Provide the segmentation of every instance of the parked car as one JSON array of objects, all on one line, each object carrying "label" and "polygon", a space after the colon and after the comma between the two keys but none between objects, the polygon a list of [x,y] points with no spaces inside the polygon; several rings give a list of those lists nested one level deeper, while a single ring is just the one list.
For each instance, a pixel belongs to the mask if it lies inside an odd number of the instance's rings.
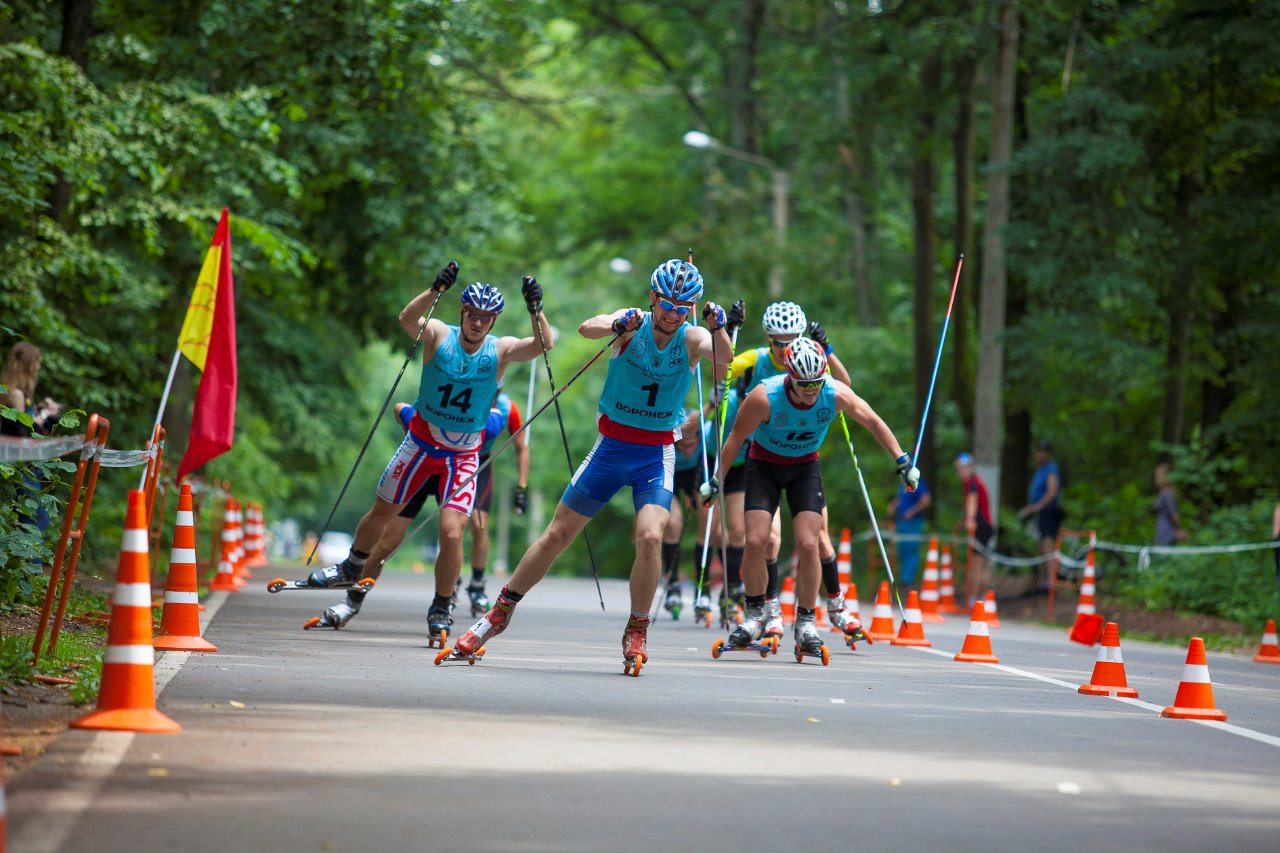
[{"label": "parked car", "polygon": [[354,542],[353,536],[349,533],[337,531],[328,531],[323,534],[319,542],[316,555],[316,563],[320,566],[329,566],[340,562],[347,557]]}]

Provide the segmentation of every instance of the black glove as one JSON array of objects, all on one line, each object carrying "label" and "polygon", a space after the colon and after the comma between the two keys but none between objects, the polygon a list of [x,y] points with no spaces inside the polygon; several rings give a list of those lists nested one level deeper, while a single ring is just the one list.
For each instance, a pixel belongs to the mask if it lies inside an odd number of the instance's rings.
[{"label": "black glove", "polygon": [[808,335],[817,345],[823,349],[826,354],[830,355],[832,348],[828,342],[826,332],[823,326],[818,321],[810,321],[807,328]]},{"label": "black glove", "polygon": [[620,335],[625,333],[638,327],[642,321],[641,312],[634,308],[630,308],[622,315],[614,320],[611,327],[615,334]]},{"label": "black glove", "polygon": [[521,292],[527,307],[530,313],[535,315],[542,310],[542,305],[543,291],[541,286],[534,277],[526,275],[522,277],[522,281]]},{"label": "black glove", "polygon": [[726,313],[720,306],[713,302],[707,302],[704,307],[702,314],[703,319],[710,331],[714,332],[722,328],[726,325]]},{"label": "black glove", "polygon": [[713,476],[710,480],[703,482],[699,489],[699,493],[703,506],[710,506],[713,501],[720,491],[720,482]]},{"label": "black glove", "polygon": [[727,313],[726,332],[731,336],[745,323],[745,305],[742,299],[738,299]]},{"label": "black glove", "polygon": [[513,509],[517,515],[524,515],[527,509],[528,499],[528,486],[516,485],[513,495]]},{"label": "black glove", "polygon": [[431,288],[441,293],[448,290],[455,283],[459,267],[455,261],[451,261],[438,272]]}]

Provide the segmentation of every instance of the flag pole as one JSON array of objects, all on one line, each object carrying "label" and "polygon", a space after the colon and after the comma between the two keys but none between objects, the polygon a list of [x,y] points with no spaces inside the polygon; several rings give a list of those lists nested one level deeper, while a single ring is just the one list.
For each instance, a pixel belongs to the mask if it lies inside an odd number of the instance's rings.
[{"label": "flag pole", "polygon": [[[150,436],[155,436],[155,430],[161,423],[181,355],[180,349],[175,349],[174,357],[170,366],[153,426]],[[144,466],[138,488],[142,490],[146,477],[146,467]]]}]

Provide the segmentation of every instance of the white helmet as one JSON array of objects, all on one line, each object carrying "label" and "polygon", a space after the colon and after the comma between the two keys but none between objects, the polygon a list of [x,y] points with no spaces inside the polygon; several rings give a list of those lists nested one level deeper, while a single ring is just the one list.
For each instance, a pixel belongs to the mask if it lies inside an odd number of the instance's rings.
[{"label": "white helmet", "polygon": [[763,329],[767,335],[800,335],[804,333],[807,326],[806,316],[801,308],[793,302],[784,301],[772,303],[765,309],[762,319]]},{"label": "white helmet", "polygon": [[797,338],[787,346],[783,359],[788,375],[795,380],[808,382],[823,378],[827,369],[827,356],[815,342],[808,338]]}]

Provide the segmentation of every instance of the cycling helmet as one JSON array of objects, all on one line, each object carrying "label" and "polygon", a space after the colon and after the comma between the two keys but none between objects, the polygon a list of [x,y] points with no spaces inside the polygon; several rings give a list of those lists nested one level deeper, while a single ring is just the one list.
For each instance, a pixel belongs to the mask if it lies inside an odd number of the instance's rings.
[{"label": "cycling helmet", "polygon": [[461,298],[462,305],[481,311],[500,314],[504,307],[504,299],[500,291],[495,287],[486,283],[477,282],[467,286],[462,293]]},{"label": "cycling helmet", "polygon": [[767,335],[800,335],[805,332],[807,325],[806,317],[802,309],[796,303],[784,301],[770,304],[763,313],[762,321],[763,329]]},{"label": "cycling helmet", "polygon": [[694,301],[701,299],[704,288],[703,278],[696,266],[689,262],[677,259],[671,259],[655,268],[651,278],[651,290],[660,296],[671,300]]},{"label": "cycling helmet", "polygon": [[809,382],[822,378],[827,371],[827,356],[817,344],[808,338],[797,338],[787,346],[784,357],[784,362],[788,375],[799,381]]}]

